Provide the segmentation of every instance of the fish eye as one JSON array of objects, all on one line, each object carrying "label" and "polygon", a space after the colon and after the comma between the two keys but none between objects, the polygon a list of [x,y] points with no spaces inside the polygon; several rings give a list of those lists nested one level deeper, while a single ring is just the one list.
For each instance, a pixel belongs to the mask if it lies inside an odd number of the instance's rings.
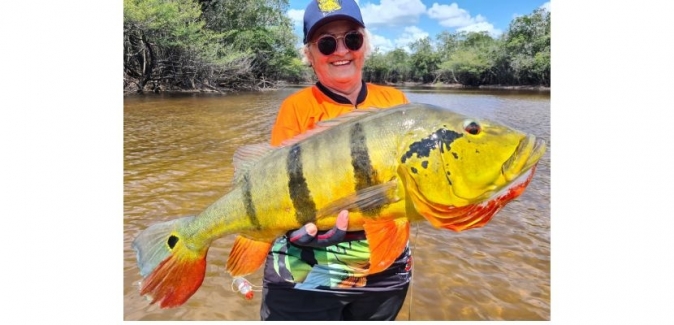
[{"label": "fish eye", "polygon": [[463,126],[465,131],[473,135],[476,135],[480,133],[482,128],[481,127],[477,122],[470,120],[465,120]]}]

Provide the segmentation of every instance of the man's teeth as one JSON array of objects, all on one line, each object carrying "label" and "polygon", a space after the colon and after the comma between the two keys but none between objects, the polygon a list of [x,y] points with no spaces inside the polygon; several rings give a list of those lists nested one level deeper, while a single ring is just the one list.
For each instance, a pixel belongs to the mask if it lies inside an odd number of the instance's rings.
[{"label": "man's teeth", "polygon": [[349,63],[351,61],[336,61],[338,62],[333,62],[333,65],[344,65]]}]

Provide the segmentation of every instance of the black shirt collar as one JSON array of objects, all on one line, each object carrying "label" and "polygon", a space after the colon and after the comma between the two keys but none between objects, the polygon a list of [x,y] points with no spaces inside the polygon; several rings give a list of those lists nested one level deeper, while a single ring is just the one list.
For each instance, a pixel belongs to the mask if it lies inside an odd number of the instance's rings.
[{"label": "black shirt collar", "polygon": [[[333,92],[319,82],[317,82],[316,85],[320,91],[333,100],[338,103],[343,104],[352,104],[349,99],[343,96],[337,94]],[[355,106],[357,106],[365,101],[367,94],[367,90],[366,83],[362,80],[362,86],[357,98],[357,102]]]}]

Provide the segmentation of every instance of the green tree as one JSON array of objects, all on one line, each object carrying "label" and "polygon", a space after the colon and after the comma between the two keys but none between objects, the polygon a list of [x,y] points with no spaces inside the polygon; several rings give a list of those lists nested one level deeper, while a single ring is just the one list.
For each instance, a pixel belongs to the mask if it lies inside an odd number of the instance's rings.
[{"label": "green tree", "polygon": [[420,81],[424,83],[434,82],[438,73],[438,68],[441,61],[438,53],[434,50],[429,37],[427,37],[414,41],[409,45],[412,52],[410,56],[410,62],[412,69],[412,74],[411,78],[415,81]]},{"label": "green tree", "polygon": [[404,49],[400,48],[396,48],[386,54],[385,60],[390,68],[389,71],[388,81],[393,83],[404,82],[410,79],[411,68],[410,65],[410,56]]},{"label": "green tree", "polygon": [[451,33],[447,31],[443,31],[435,37],[438,42],[437,49],[438,47],[438,54],[442,62],[446,61],[450,59],[452,54],[458,50],[461,43],[461,33]]},{"label": "green tree", "polygon": [[381,52],[377,47],[365,62],[363,69],[363,77],[365,81],[377,83],[397,83],[404,82],[410,79],[410,74],[411,72],[409,54],[404,50],[400,48],[395,49],[386,53]]},{"label": "green tree", "polygon": [[[288,0],[124,0],[124,76],[125,88],[135,87],[140,90],[165,89],[201,89],[206,88],[220,90],[224,88],[245,89],[258,89],[273,86],[278,79],[293,82],[311,81],[314,77],[311,69],[301,64],[291,20],[284,14],[288,8]],[[501,37],[495,39],[485,32],[453,33],[445,31],[437,35],[437,44],[432,44],[428,37],[409,43],[410,52],[398,48],[387,53],[376,50],[364,64],[364,80],[379,83],[417,81],[425,83],[441,81],[473,86],[488,84],[509,84],[550,85],[550,13],[539,8],[530,15],[515,18]]]},{"label": "green tree", "polygon": [[149,82],[155,90],[161,85],[170,88],[174,87],[195,89],[199,86],[214,88],[210,82],[246,67],[250,54],[233,50],[223,45],[218,41],[222,36],[204,28],[205,22],[200,18],[201,12],[199,5],[191,0],[124,0],[124,62],[125,84],[136,83],[139,91],[143,91]]},{"label": "green tree", "polygon": [[489,81],[494,73],[493,69],[495,61],[493,54],[498,47],[498,43],[486,32],[460,32],[452,34],[446,33],[441,33],[438,38],[442,51],[441,56],[446,59],[440,64],[439,69],[440,75],[443,80],[454,82],[469,86],[478,86]]},{"label": "green tree", "polygon": [[537,84],[550,85],[550,46],[551,42],[550,31],[550,12],[543,9],[537,9],[531,14],[515,18],[510,24],[505,37],[505,47],[509,56],[514,76],[518,83],[527,84]]},{"label": "green tree", "polygon": [[363,76],[364,80],[371,82],[378,83],[384,83],[387,81],[389,70],[389,66],[385,56],[385,54],[381,53],[377,47],[370,55],[365,62],[363,69]]},{"label": "green tree", "polygon": [[305,71],[295,64],[299,57],[295,46],[297,39],[292,29],[292,21],[285,14],[288,8],[288,0],[250,0],[246,1],[220,0],[201,0],[206,26],[210,30],[223,34],[222,44],[231,44],[236,51],[253,53],[250,70],[248,74],[240,76],[241,82],[256,83],[263,86],[269,84],[271,80],[282,79],[296,80],[301,77]]}]

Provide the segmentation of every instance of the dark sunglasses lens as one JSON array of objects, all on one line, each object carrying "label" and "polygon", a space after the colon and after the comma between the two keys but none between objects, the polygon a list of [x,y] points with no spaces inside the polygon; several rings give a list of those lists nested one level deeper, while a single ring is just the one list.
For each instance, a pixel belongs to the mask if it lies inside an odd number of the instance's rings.
[{"label": "dark sunglasses lens", "polygon": [[323,37],[317,42],[317,46],[320,52],[324,55],[329,55],[333,53],[336,49],[336,39],[333,37]]},{"label": "dark sunglasses lens", "polygon": [[358,50],[362,47],[363,43],[363,35],[359,33],[350,33],[352,34],[347,34],[344,39],[346,47],[353,51],[357,51]]}]

